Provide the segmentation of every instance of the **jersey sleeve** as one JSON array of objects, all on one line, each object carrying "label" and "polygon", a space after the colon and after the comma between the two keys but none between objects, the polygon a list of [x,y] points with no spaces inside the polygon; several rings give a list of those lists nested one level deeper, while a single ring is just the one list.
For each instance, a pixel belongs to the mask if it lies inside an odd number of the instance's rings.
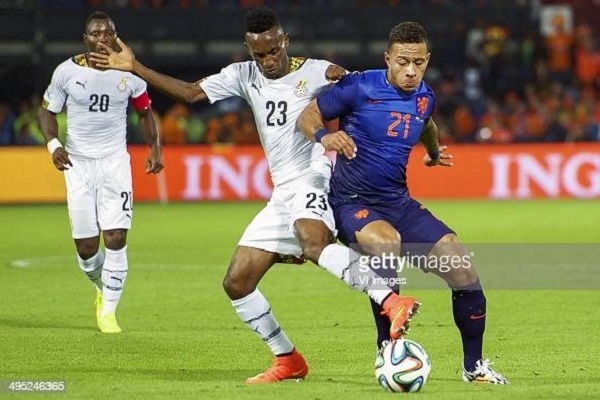
[{"label": "jersey sleeve", "polygon": [[436,100],[435,93],[427,84],[426,86],[427,90],[426,94],[428,99],[428,102],[426,110],[424,114],[424,118],[423,118],[427,123],[432,116],[434,112],[436,104]]},{"label": "jersey sleeve", "polygon": [[330,120],[338,118],[350,112],[359,94],[359,89],[360,73],[353,73],[345,77],[331,88],[325,91],[317,96],[317,102],[319,109],[325,120]]},{"label": "jersey sleeve", "polygon": [[431,99],[432,100],[428,111],[427,119],[431,118],[434,112],[436,104],[436,99],[435,94],[432,94]]},{"label": "jersey sleeve", "polygon": [[242,85],[242,75],[243,63],[235,63],[223,68],[220,73],[212,75],[203,80],[199,83],[203,90],[207,96],[210,103],[213,103],[220,100],[235,96],[244,97],[244,91]]},{"label": "jersey sleeve", "polygon": [[134,99],[139,97],[147,91],[147,83],[142,79],[137,76],[133,75],[132,76],[132,91],[131,98]]},{"label": "jersey sleeve", "polygon": [[65,74],[65,67],[61,63],[55,70],[51,79],[51,81],[43,96],[43,107],[49,111],[55,113],[60,113],[64,106],[67,96],[65,88],[66,83]]}]

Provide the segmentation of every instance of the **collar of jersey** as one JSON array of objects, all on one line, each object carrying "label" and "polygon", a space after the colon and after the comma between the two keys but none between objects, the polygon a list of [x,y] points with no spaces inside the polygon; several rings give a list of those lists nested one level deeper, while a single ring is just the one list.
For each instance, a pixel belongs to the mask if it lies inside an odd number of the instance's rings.
[{"label": "collar of jersey", "polygon": [[306,59],[305,57],[291,57],[290,60],[290,73],[297,71],[301,66],[305,63]]},{"label": "collar of jersey", "polygon": [[89,67],[85,54],[79,54],[72,57],[72,61],[76,64],[83,67]]}]

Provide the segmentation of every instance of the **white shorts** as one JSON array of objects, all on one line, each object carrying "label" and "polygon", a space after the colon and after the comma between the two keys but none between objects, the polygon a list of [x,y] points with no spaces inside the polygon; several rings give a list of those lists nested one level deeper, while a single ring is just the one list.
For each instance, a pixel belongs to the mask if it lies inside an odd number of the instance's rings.
[{"label": "white shorts", "polygon": [[131,228],[133,213],[132,180],[129,154],[126,152],[121,154],[100,159],[86,159],[70,157],[73,166],[64,172],[67,190],[67,200],[73,238],[77,239],[95,237],[99,235],[100,230],[127,229]]},{"label": "white shorts", "polygon": [[271,199],[267,204],[254,218],[245,231],[238,245],[256,248],[282,255],[290,255],[298,257],[302,255],[302,248],[294,234],[294,222],[299,219],[314,219],[323,221],[332,233],[336,235],[333,213],[328,201],[329,183],[331,168],[327,165],[327,171],[317,172],[274,189]]}]

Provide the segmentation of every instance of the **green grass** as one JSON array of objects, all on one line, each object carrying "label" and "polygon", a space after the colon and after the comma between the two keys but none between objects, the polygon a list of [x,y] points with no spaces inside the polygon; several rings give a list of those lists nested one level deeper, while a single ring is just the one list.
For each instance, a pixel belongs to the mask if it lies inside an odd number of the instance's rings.
[{"label": "green grass", "polygon": [[[69,398],[156,398],[319,399],[390,398],[373,379],[374,329],[368,301],[313,265],[299,266],[277,265],[260,284],[282,326],[308,360],[312,371],[303,383],[288,382],[264,387],[247,387],[243,381],[268,366],[272,358],[266,348],[238,319],[221,287],[221,280],[237,240],[261,204],[180,204],[167,206],[138,204],[129,243],[130,272],[119,315],[124,334],[111,336],[98,333],[95,328],[92,287],[77,268],[65,206],[0,206],[0,380],[67,380]],[[485,353],[513,383],[506,387],[474,386],[461,383],[459,371],[461,362],[460,340],[452,319],[449,294],[441,290],[414,291],[424,302],[424,309],[413,325],[411,338],[423,344],[432,359],[433,371],[426,387],[416,397],[421,399],[540,398],[600,398],[600,369],[598,365],[600,313],[599,291],[539,291],[487,290],[488,314]],[[542,201],[534,202],[431,202],[427,205],[469,242],[597,243],[600,220],[600,203],[592,201]]]}]

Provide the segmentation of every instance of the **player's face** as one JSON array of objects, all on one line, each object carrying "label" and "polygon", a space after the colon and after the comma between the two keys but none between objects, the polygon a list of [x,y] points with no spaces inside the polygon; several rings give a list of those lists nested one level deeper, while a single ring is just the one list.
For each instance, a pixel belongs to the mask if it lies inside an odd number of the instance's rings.
[{"label": "player's face", "polygon": [[394,43],[385,54],[385,59],[388,69],[387,77],[390,82],[402,90],[408,92],[416,90],[423,78],[430,56],[426,43]]},{"label": "player's face", "polygon": [[98,43],[102,43],[116,50],[117,49],[116,39],[117,35],[113,21],[106,19],[93,19],[87,26],[86,32],[83,36],[84,40],[89,52],[94,52],[106,54],[105,50],[98,46]]},{"label": "player's face", "polygon": [[259,34],[251,33],[246,33],[245,38],[245,44],[248,50],[249,54],[255,61],[263,75],[269,79],[277,79],[286,75],[289,71],[289,59],[287,53],[287,49],[289,42],[289,36],[282,31],[281,27],[274,27],[269,30]]}]

